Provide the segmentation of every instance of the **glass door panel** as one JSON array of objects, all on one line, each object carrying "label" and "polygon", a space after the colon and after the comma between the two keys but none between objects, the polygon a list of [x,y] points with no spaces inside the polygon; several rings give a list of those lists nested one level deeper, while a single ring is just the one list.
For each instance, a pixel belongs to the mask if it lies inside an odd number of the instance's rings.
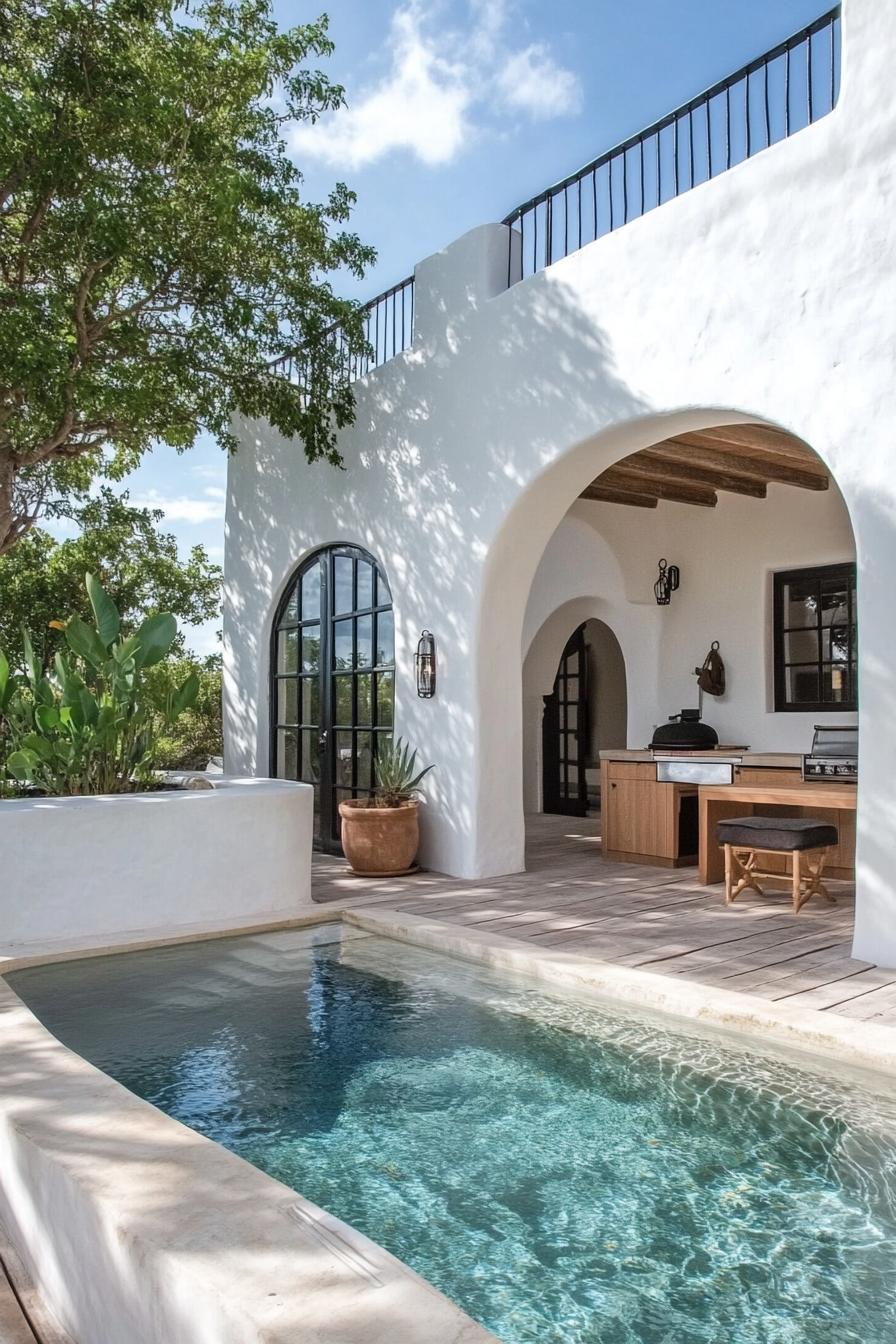
[{"label": "glass door panel", "polygon": [[327,850],[340,853],[338,804],[342,799],[367,795],[375,784],[375,763],[379,745],[393,733],[394,629],[389,588],[375,561],[358,548],[336,547],[317,554],[301,568],[285,593],[275,626],[272,671],[272,769],[277,776],[310,783],[315,791],[314,824],[315,843]]},{"label": "glass door panel", "polygon": [[543,760],[543,811],[550,813],[584,816],[587,810],[586,756],[587,752],[587,652],[583,625],[575,632],[564,649],[551,695],[545,696],[542,732]]}]

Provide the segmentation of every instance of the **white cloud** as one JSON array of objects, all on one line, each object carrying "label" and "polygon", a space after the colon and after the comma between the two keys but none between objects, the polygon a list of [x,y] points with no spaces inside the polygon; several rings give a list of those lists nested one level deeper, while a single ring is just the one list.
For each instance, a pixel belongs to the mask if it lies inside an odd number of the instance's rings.
[{"label": "white cloud", "polygon": [[497,84],[507,106],[526,112],[534,119],[544,119],[577,113],[581,109],[582,95],[580,82],[572,72],[558,65],[543,43],[532,45],[508,57],[498,75]]},{"label": "white cloud", "polygon": [[214,487],[208,487],[201,497],[179,496],[168,498],[155,489],[140,498],[132,499],[131,503],[136,507],[162,510],[166,521],[178,521],[196,524],[221,521],[224,517],[224,491]]},{"label": "white cloud", "polygon": [[450,162],[476,134],[483,119],[517,113],[537,120],[575,113],[582,103],[579,77],[559,64],[543,42],[516,49],[506,40],[509,12],[506,0],[469,0],[470,20],[466,28],[437,28],[432,20],[439,7],[409,0],[393,12],[388,45],[390,61],[386,75],[360,92],[352,104],[313,126],[301,125],[293,128],[292,145],[297,152],[323,159],[338,167],[356,168],[375,162],[392,151],[408,151],[429,166]]}]

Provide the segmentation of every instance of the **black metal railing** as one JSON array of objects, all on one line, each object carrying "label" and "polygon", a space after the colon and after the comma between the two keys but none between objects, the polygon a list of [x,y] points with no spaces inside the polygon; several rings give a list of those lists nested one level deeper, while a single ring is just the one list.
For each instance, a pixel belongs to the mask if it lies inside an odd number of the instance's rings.
[{"label": "black metal railing", "polygon": [[[525,278],[810,125],[833,110],[839,94],[841,55],[841,10],[839,4],[804,29],[576,172],[517,207],[502,222],[513,230],[508,236],[508,285]],[[338,324],[321,337],[337,351],[331,365],[333,382],[360,378],[411,346],[414,333],[414,276],[410,276],[364,305],[362,320],[367,349],[360,352]],[[310,383],[311,357],[305,352],[274,361],[271,371],[306,389]]]},{"label": "black metal railing", "polygon": [[518,241],[511,235],[508,245],[508,285],[521,280],[791,135],[834,110],[839,92],[841,53],[841,26],[839,4],[796,34],[645,129],[605,153],[574,174],[543,191],[511,212],[503,221],[520,235]]},{"label": "black metal railing", "polygon": [[[412,345],[414,324],[414,277],[410,276],[365,304],[362,310],[362,330],[367,349],[360,350],[350,341],[343,328],[337,324],[325,331],[320,339],[330,347],[333,358],[329,361],[334,383],[341,380],[351,382],[391,359]],[[312,360],[310,351],[302,351],[299,355],[282,357],[271,364],[272,373],[306,389],[310,381]]]}]

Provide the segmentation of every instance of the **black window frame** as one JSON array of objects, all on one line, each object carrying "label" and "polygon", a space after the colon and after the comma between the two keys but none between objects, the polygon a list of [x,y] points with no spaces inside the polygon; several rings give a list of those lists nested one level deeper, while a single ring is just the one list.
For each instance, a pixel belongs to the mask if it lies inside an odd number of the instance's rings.
[{"label": "black window frame", "polygon": [[[858,708],[857,683],[858,661],[857,606],[857,567],[855,561],[817,566],[809,566],[783,571],[775,571],[773,575],[774,707],[775,713],[832,713],[855,712]],[[847,662],[850,694],[847,699],[835,701],[792,701],[787,697],[787,669],[805,664],[786,661],[785,655],[786,635],[794,630],[812,631],[813,627],[790,627],[785,624],[784,595],[786,587],[791,584],[809,584],[817,581],[820,596],[821,585],[826,582],[839,583],[846,589],[848,596],[848,651]],[[822,613],[820,602],[815,630],[818,647],[817,665],[820,689],[822,685],[822,668],[843,661],[822,658]]]}]

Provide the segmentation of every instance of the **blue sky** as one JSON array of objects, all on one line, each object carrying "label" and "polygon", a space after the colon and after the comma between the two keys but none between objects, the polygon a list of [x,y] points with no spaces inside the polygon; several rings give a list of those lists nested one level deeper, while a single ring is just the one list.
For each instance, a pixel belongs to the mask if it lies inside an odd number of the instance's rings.
[{"label": "blue sky", "polygon": [[[378,250],[378,263],[359,286],[347,280],[343,292],[366,299],[412,272],[414,264],[477,224],[504,217],[512,208],[810,22],[827,7],[822,0],[554,0],[331,0],[328,10],[336,51],[327,73],[346,86],[349,108],[313,128],[297,128],[290,148],[305,174],[309,197],[318,200],[335,180],[346,180],[359,196],[353,227]],[[204,441],[186,455],[158,448],[124,484],[134,501],[161,507],[184,549],[200,541],[216,561],[222,559],[225,456],[213,442]],[[318,9],[277,0],[277,17],[284,26],[315,17]],[[217,647],[214,627],[188,632],[188,642],[200,653]]]}]

